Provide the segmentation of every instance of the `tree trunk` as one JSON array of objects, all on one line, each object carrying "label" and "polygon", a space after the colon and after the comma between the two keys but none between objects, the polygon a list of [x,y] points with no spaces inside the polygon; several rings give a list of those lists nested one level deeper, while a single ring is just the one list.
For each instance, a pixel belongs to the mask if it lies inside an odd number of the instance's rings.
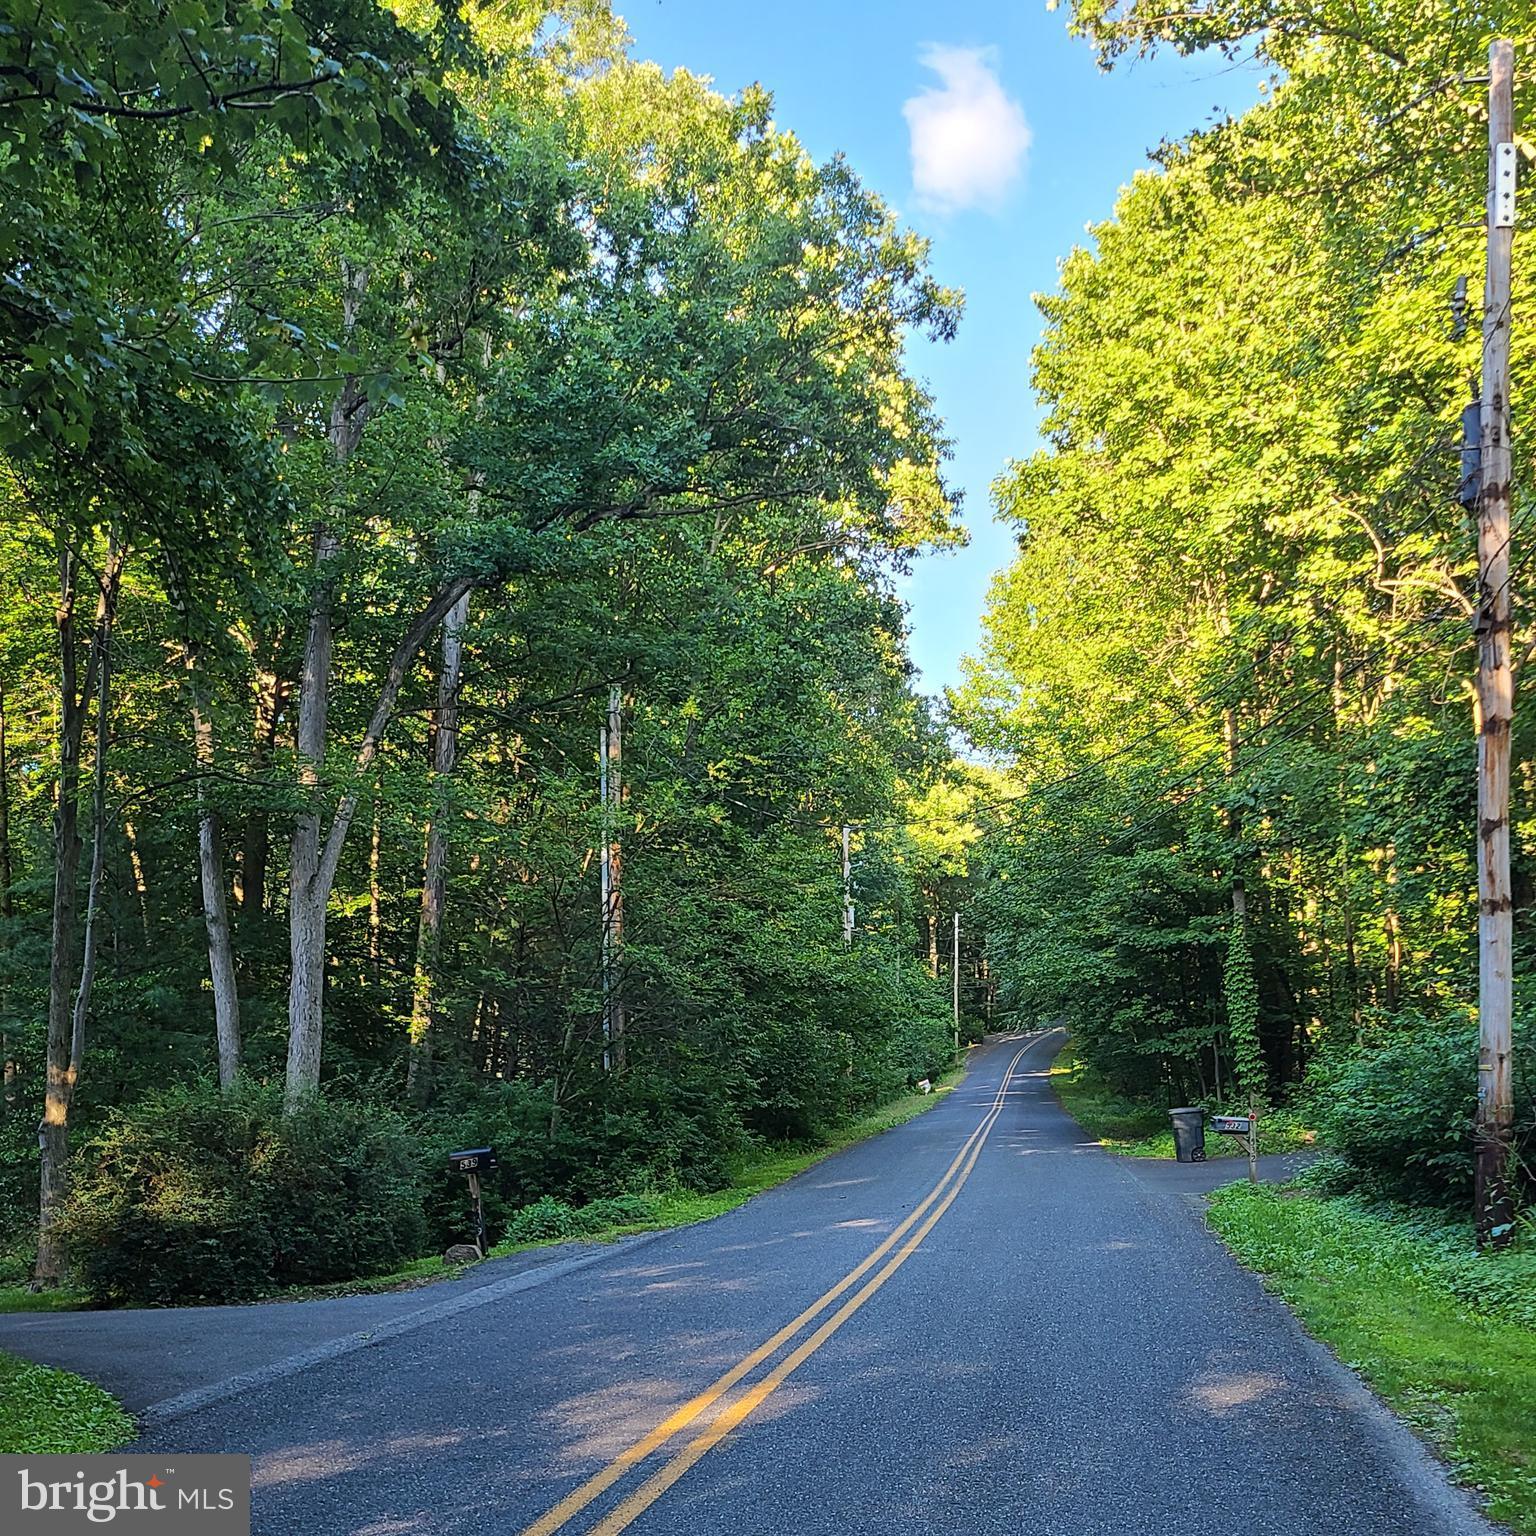
[{"label": "tree trunk", "polygon": [[[39,1125],[40,1173],[38,1249],[34,1277],[35,1288],[56,1286],[64,1279],[65,1255],[55,1225],[67,1189],[70,1113],[84,1045],[83,1010],[71,1001],[78,904],[77,882],[82,848],[78,828],[81,748],[86,702],[97,687],[98,670],[104,668],[124,555],[114,541],[101,579],[94,636],[82,678],[78,666],[75,615],[78,571],[76,553],[66,546],[59,551],[60,601],[56,616],[60,666],[59,719],[59,779],[53,819],[54,886],[52,902],[43,1120]],[[94,930],[81,976],[81,996],[88,1007],[88,982],[94,959]],[[103,679],[98,716],[98,754],[105,746],[106,683]],[[100,850],[102,794],[97,794],[95,849]],[[104,773],[104,759],[96,765],[99,780]]]},{"label": "tree trunk", "polygon": [[8,921],[14,916],[12,889],[13,885],[13,865],[10,832],[10,790],[7,745],[4,683],[0,683],[0,919]]},{"label": "tree trunk", "polygon": [[314,564],[317,575],[305,645],[299,690],[296,744],[299,782],[308,804],[295,818],[291,841],[289,905],[290,973],[288,1008],[289,1035],[285,1094],[290,1109],[318,1086],[321,1059],[326,928],[325,919],[330,886],[321,882],[321,848],[320,775],[326,748],[329,686],[333,647],[331,612],[335,577],[329,572],[339,551],[339,540],[327,529],[316,535]]},{"label": "tree trunk", "polygon": [[130,871],[140,918],[141,930],[146,948],[151,942],[151,917],[148,888],[145,870],[139,849],[136,830],[132,821],[125,818],[123,825],[124,839],[128,850]]},{"label": "tree trunk", "polygon": [[[322,525],[315,534],[314,579],[300,680],[295,743],[300,785],[307,803],[295,819],[291,845],[289,919],[290,936],[289,1035],[285,1101],[290,1109],[318,1087],[321,1063],[327,908],[341,854],[359,803],[360,788],[372,768],[407,672],[425,641],[476,581],[465,574],[447,579],[409,626],[396,645],[365,733],[354,758],[350,785],[343,793],[323,839],[321,777],[327,746],[327,721],[333,647],[334,568],[341,546],[335,529]],[[332,406],[328,438],[339,477],[360,440],[368,415],[367,394],[350,375]],[[343,262],[343,331],[352,332],[367,284],[367,271]]]},{"label": "tree trunk", "polygon": [[447,787],[456,766],[459,691],[462,673],[463,632],[468,619],[469,597],[467,591],[454,605],[443,622],[442,655],[434,733],[434,807],[428,824],[414,979],[407,1086],[410,1093],[422,1098],[429,1094],[433,1044],[434,991],[441,945],[441,928],[445,896],[447,839],[445,828]]},{"label": "tree trunk", "polygon": [[[9,799],[9,770],[7,750],[4,683],[0,683],[0,920],[8,923],[14,915],[12,894],[13,872],[10,837]],[[8,1033],[0,1033],[0,1061],[3,1067],[3,1097],[0,1097],[0,1112],[9,1113],[14,1106],[18,1068]],[[9,1014],[8,997],[0,993],[0,1011]],[[11,936],[7,933],[4,940],[9,946]]]},{"label": "tree trunk", "polygon": [[290,1108],[318,1086],[321,1054],[326,909],[344,844],[359,805],[361,787],[374,764],[385,730],[391,721],[406,674],[425,640],[475,583],[471,576],[458,576],[445,583],[417,616],[396,646],[365,734],[354,759],[350,786],[343,792],[322,845],[318,767],[325,743],[325,702],[304,702],[315,693],[318,679],[329,676],[330,629],[327,602],[322,644],[307,645],[299,711],[298,743],[301,783],[311,797],[310,806],[295,819],[290,885],[290,933],[289,1044],[286,1100]]},{"label": "tree trunk", "polygon": [[218,1069],[221,1091],[228,1093],[235,1085],[241,1058],[239,1003],[225,883],[220,821],[209,796],[207,776],[214,768],[214,738],[206,687],[194,648],[189,644],[185,658],[189,672],[195,755],[197,763],[196,793],[199,835],[199,867],[210,976],[214,1000]]},{"label": "tree trunk", "polygon": [[[325,921],[331,880],[323,878],[321,838],[321,776],[327,745],[328,705],[334,643],[332,616],[336,577],[333,569],[341,548],[335,528],[323,525],[316,529],[313,553],[314,579],[301,669],[295,742],[299,781],[307,806],[296,816],[291,841],[289,916],[291,966],[288,1005],[289,1032],[285,1097],[289,1109],[318,1087],[321,1058],[325,959]],[[355,376],[348,376],[332,405],[327,436],[339,481],[360,440],[368,417],[368,398]],[[341,268],[344,337],[354,334],[369,272],[342,259]]]},{"label": "tree trunk", "polygon": [[[270,830],[268,813],[263,798],[246,815],[243,831],[238,892],[242,924],[260,925],[267,906],[267,872]],[[285,685],[275,672],[258,664],[256,668],[257,693],[254,713],[249,771],[259,795],[270,771],[276,743],[279,719],[284,701]]]},{"label": "tree trunk", "polygon": [[77,1083],[85,1052],[86,1028],[99,948],[101,897],[105,864],[106,766],[109,738],[111,670],[112,614],[110,606],[102,624],[98,680],[97,713],[94,747],[92,808],[91,817],[92,854],[89,878],[80,975],[72,1014],[70,1056],[73,1080]]},{"label": "tree trunk", "polygon": [[380,986],[382,965],[382,903],[380,875],[382,836],[382,785],[375,782],[368,870],[369,905],[368,910],[368,950],[369,966],[373,985],[376,989]]}]

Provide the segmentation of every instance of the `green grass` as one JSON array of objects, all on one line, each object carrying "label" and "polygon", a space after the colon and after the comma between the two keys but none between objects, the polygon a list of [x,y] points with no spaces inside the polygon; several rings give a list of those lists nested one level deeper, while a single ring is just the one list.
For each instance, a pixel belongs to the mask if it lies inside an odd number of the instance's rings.
[{"label": "green grass", "polygon": [[1500,1254],[1477,1254],[1468,1228],[1417,1214],[1372,1208],[1347,1197],[1325,1198],[1297,1189],[1235,1185],[1211,1196],[1209,1221],[1243,1263],[1261,1272],[1315,1336],[1327,1344],[1432,1444],[1459,1482],[1486,1497],[1488,1514],[1526,1536],[1536,1536],[1536,1245]]},{"label": "green grass", "polygon": [[61,1287],[35,1292],[30,1289],[34,1255],[32,1251],[16,1246],[0,1252],[0,1312],[31,1312],[76,1310],[90,1305],[90,1299],[84,1291],[70,1287]]},{"label": "green grass", "polygon": [[0,1312],[29,1312],[78,1310],[90,1306],[90,1299],[84,1291],[69,1287],[61,1287],[33,1293],[27,1285],[0,1286]]},{"label": "green grass", "polygon": [[[1091,1135],[1109,1150],[1122,1155],[1173,1160],[1176,1152],[1167,1107],[1117,1093],[1090,1065],[1080,1060],[1070,1039],[1050,1068],[1051,1084],[1066,1111]],[[1315,1134],[1290,1112],[1275,1109],[1260,1119],[1259,1150],[1261,1155],[1294,1151],[1314,1145]],[[1242,1157],[1246,1155],[1242,1139],[1206,1133],[1207,1158]]]},{"label": "green grass", "polygon": [[134,1422],[110,1394],[79,1376],[0,1354],[0,1454],[90,1454],[110,1451],[130,1441],[136,1433]]}]

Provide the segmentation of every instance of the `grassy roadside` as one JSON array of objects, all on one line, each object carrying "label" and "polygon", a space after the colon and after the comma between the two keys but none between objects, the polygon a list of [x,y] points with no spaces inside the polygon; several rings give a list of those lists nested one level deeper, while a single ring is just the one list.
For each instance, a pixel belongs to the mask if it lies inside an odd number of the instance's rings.
[{"label": "grassy roadside", "polygon": [[130,1441],[136,1432],[134,1422],[111,1395],[77,1375],[0,1354],[0,1454],[90,1454],[110,1451]]},{"label": "grassy roadside", "polygon": [[[813,1145],[768,1146],[756,1150],[733,1165],[729,1184],[716,1192],[666,1191],[640,1196],[643,1217],[561,1232],[535,1241],[505,1242],[492,1248],[488,1257],[501,1257],[571,1241],[609,1242],[631,1235],[689,1225],[723,1214],[838,1151],[899,1126],[934,1106],[961,1082],[965,1067],[940,1078],[930,1093],[908,1093],[859,1118],[844,1123],[826,1141]],[[446,1267],[435,1253],[386,1274],[333,1284],[287,1288],[260,1299],[298,1301],[411,1289],[428,1285],[461,1272]],[[90,1305],[87,1294],[68,1288],[36,1294],[20,1283],[0,1286],[0,1312],[78,1310]]]},{"label": "grassy roadside", "polygon": [[1303,1190],[1234,1184],[1211,1196],[1209,1221],[1242,1263],[1260,1272],[1311,1332],[1361,1375],[1394,1410],[1421,1433],[1448,1464],[1456,1480],[1486,1498],[1488,1514],[1526,1536],[1536,1536],[1536,1247],[1497,1255],[1477,1255],[1468,1229],[1421,1215],[1369,1208],[1348,1197],[1322,1198]]},{"label": "grassy roadside", "polygon": [[[1080,1060],[1070,1039],[1050,1067],[1051,1085],[1066,1111],[1107,1149],[1118,1154],[1172,1160],[1176,1153],[1167,1109],[1142,1100],[1131,1099],[1117,1093],[1090,1066]],[[1292,1152],[1313,1145],[1314,1133],[1287,1111],[1272,1111],[1260,1120],[1259,1150],[1261,1154]],[[1245,1156],[1241,1138],[1206,1134],[1206,1152],[1209,1160]]]}]

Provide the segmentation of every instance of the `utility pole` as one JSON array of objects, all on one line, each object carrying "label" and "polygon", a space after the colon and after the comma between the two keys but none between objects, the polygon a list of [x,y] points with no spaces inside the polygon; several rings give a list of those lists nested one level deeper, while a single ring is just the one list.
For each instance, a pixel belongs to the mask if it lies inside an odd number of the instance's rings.
[{"label": "utility pole", "polygon": [[621,686],[614,684],[610,690],[607,723],[601,734],[603,757],[604,840],[602,884],[603,914],[603,973],[605,1066],[612,1071],[622,1071],[625,1064],[625,1005],[623,1000],[621,968],[623,945],[622,842],[618,828],[622,802],[622,771],[623,699]]},{"label": "utility pole", "polygon": [[1477,711],[1478,717],[1479,1057],[1474,1216],[1479,1242],[1502,1247],[1513,1233],[1513,1201],[1510,1177],[1513,1114],[1511,1043],[1512,995],[1512,902],[1509,855],[1510,736],[1514,703],[1511,645],[1510,537],[1511,515],[1510,382],[1511,282],[1516,166],[1513,112],[1513,46],[1500,39],[1490,47],[1487,260],[1482,355],[1481,472],[1477,507],[1479,573]]},{"label": "utility pole", "polygon": [[960,915],[957,910],[953,915],[953,946],[952,969],[953,1015],[954,1042],[957,1055],[960,1049],[960,1032],[961,1020],[960,997]]},{"label": "utility pole", "polygon": [[851,827],[845,823],[841,830],[843,893],[843,939],[846,946],[852,946],[854,931],[854,909],[852,897],[851,874]]}]

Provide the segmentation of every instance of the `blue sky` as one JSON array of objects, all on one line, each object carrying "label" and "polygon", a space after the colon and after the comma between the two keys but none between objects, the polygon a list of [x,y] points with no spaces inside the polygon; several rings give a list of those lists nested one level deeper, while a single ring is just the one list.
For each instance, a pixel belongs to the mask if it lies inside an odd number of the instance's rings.
[{"label": "blue sky", "polygon": [[1099,72],[1088,44],[1068,36],[1064,11],[1048,12],[1041,0],[792,0],[616,0],[642,56],[709,76],[728,94],[757,81],[774,93],[776,122],[795,131],[818,160],[842,150],[864,180],[932,241],[935,275],[967,292],[960,337],[946,346],[915,342],[912,363],[930,385],[956,445],[950,478],[964,493],[969,548],[923,559],[902,589],[911,611],[913,653],[923,691],[936,692],[958,680],[960,657],[977,644],[990,576],[1011,557],[1011,536],[993,521],[988,487],[1007,461],[1033,451],[1039,414],[1029,383],[1029,354],[1040,329],[1031,294],[1055,287],[1058,259],[1085,239],[1085,225],[1110,214],[1116,194],[1154,146],[1257,99],[1257,73],[1211,60],[1155,59]]}]

